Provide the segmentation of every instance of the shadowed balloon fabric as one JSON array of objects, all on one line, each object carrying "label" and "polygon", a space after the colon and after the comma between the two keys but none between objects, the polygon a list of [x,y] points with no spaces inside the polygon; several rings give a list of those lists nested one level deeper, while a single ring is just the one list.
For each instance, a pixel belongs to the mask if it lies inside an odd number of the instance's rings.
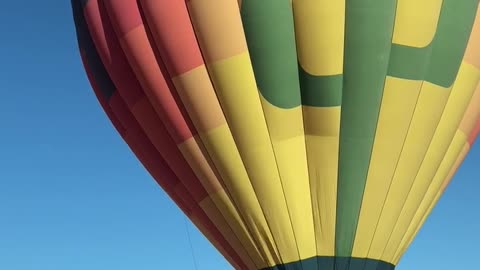
[{"label": "shadowed balloon fabric", "polygon": [[470,149],[480,131],[480,22],[478,0],[367,0],[363,1],[295,0],[197,0],[181,1],[159,0],[71,0],[80,50],[88,77],[101,105],[122,137],[157,182],[236,269],[360,270],[390,270],[394,269]]}]

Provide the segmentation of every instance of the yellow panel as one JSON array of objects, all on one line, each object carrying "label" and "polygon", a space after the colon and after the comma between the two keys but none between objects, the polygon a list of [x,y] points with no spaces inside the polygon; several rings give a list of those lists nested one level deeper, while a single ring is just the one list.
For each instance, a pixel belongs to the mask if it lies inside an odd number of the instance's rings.
[{"label": "yellow panel", "polygon": [[[216,227],[245,264],[251,270],[257,270],[258,268],[253,261],[250,256],[247,252],[251,246],[244,246],[238,238],[245,235],[239,235],[228,225],[230,225],[222,214],[218,209],[211,197],[207,197],[198,204],[204,211],[207,215],[210,220],[214,223]],[[261,263],[261,260],[256,261]],[[227,196],[222,196],[225,198]]]},{"label": "yellow panel", "polygon": [[[410,245],[427,218],[438,201],[455,174],[457,170],[462,163],[470,149],[470,145],[466,142],[465,142],[455,162],[451,168],[448,174],[442,182],[440,189],[434,197],[434,199],[429,203],[423,201],[415,215],[415,216],[395,253],[393,261],[396,265],[402,256]],[[448,159],[451,157],[447,154],[445,158]]]},{"label": "yellow panel", "polygon": [[[340,130],[340,120],[341,108],[340,106],[334,107],[319,107],[303,106],[303,110],[305,127],[305,134],[312,135],[330,137],[338,137]],[[317,120],[321,119],[321,121]]]},{"label": "yellow panel", "polygon": [[[300,105],[294,108],[286,109],[278,107],[272,104],[262,96],[260,90],[259,93],[261,99],[262,105],[270,136],[273,141],[280,141],[300,136],[304,136],[304,126],[303,121],[302,108]],[[305,149],[305,146],[301,147]]]},{"label": "yellow panel", "polygon": [[437,25],[443,0],[398,0],[395,21],[395,26],[393,38],[393,43],[396,44],[405,45],[415,47],[425,47],[429,45],[435,36]]},{"label": "yellow panel", "polygon": [[[262,253],[258,254],[258,244],[264,250],[268,250],[265,246],[272,245],[273,240],[247,175],[218,101],[205,66],[201,66],[174,78],[173,82],[180,97],[195,126],[199,132],[201,138],[205,144],[206,154],[198,148],[194,138],[179,146],[181,151],[200,179],[229,224],[240,239],[243,245],[247,247],[249,254],[254,260],[258,267],[271,266],[281,261],[273,261],[272,256]],[[203,155],[212,157],[214,167],[219,168],[220,181],[224,183],[238,205],[252,210],[251,214],[242,212],[242,217],[249,215],[246,219],[248,228],[252,228],[264,225],[264,229],[251,229],[258,234],[249,235],[240,217],[227,196],[221,191],[222,187],[214,186],[210,183],[215,176],[204,169],[209,166],[210,161],[206,164],[200,165],[193,161],[195,155]],[[271,254],[276,254],[277,250],[270,250]],[[224,138],[217,141],[218,135]],[[208,130],[214,130],[210,135]],[[224,149],[230,149],[227,154]],[[254,243],[251,237],[255,238]]]},{"label": "yellow panel", "polygon": [[[239,246],[237,237],[235,242],[230,242],[232,235],[224,235],[226,229],[224,224],[224,216],[227,220],[227,223],[233,230],[238,238],[244,240],[241,245],[241,248],[251,251],[249,257],[254,258],[258,258],[256,262],[262,265],[257,249],[247,231],[240,217],[234,208],[232,203],[226,194],[219,182],[216,174],[212,169],[211,164],[211,160],[207,160],[208,156],[205,149],[200,149],[199,139],[196,136],[178,145],[179,149],[199,179],[202,185],[207,191],[209,196],[214,198],[213,201],[208,197],[203,200],[201,204],[208,215],[232,246]],[[240,254],[245,250],[240,250],[239,253],[245,263],[249,262],[243,258],[245,254]],[[221,213],[223,217],[217,217]],[[215,205],[211,204],[214,200]],[[231,234],[231,232],[226,233]]]},{"label": "yellow panel", "polygon": [[203,145],[197,135],[191,138],[178,145],[180,151],[189,165],[192,169],[202,185],[209,194],[215,193],[222,188],[222,187],[216,174],[211,165],[211,161],[205,149],[203,149]]},{"label": "yellow panel", "polygon": [[[233,159],[231,164],[246,169],[241,171],[240,184],[237,179],[225,180],[228,176],[222,177],[225,182],[229,182],[235,189],[231,193],[238,197],[235,201],[243,216],[250,231],[262,250],[277,263],[295,261],[299,259],[297,248],[274,154],[263,112],[246,44],[237,1],[233,0],[193,0],[188,2],[189,13],[204,57],[206,62],[208,71],[224,113],[235,141],[231,147],[231,137],[222,138],[229,140],[227,145],[231,148],[237,147],[240,156],[231,157],[229,153],[233,149],[225,148],[216,150],[219,154],[217,158],[227,154],[229,159]],[[250,179],[247,199],[243,199],[246,186],[245,179]],[[253,210],[248,206],[255,205],[258,201],[262,208]],[[228,43],[217,42],[219,40],[228,40]],[[249,190],[253,185],[254,189],[253,195]],[[225,170],[225,164],[223,168],[216,168],[220,171]],[[237,199],[246,201],[237,204]],[[230,173],[235,171],[223,171]],[[212,147],[214,142],[210,141]]]},{"label": "yellow panel", "polygon": [[226,121],[217,98],[212,84],[205,66],[203,65],[173,78],[174,86],[184,105],[198,132],[205,132],[226,123]]},{"label": "yellow panel", "polygon": [[403,149],[398,163],[395,172],[379,222],[374,235],[368,257],[375,259],[380,259],[388,239],[402,207],[401,202],[405,201],[418,169],[428,148],[428,145],[435,131],[437,125],[449,96],[450,90],[424,81],[419,98]]},{"label": "yellow panel", "polygon": [[212,159],[218,170],[230,195],[232,198],[251,235],[268,266],[272,266],[281,263],[272,235],[269,229],[262,211],[239,154],[236,148],[233,138],[226,124],[201,136],[206,148],[211,154]]},{"label": "yellow panel", "polygon": [[230,127],[244,164],[273,235],[283,262],[285,263],[300,260],[290,218],[278,169],[261,104],[248,52],[239,55],[208,65],[210,74],[218,97]]},{"label": "yellow panel", "polygon": [[[460,70],[445,108],[444,112],[431,141],[427,152],[419,170],[417,173],[411,189],[406,200],[401,213],[397,221],[383,255],[381,259],[389,261],[393,259],[394,254],[414,215],[431,184],[436,184],[440,185],[454,161],[464,143],[459,144],[458,151],[450,154],[451,160],[446,161],[445,175],[440,175],[438,179],[438,183],[431,183],[445,155],[465,112],[480,78],[480,71],[471,65],[463,63]],[[427,197],[425,199],[433,199],[434,194],[431,194],[431,198]],[[465,141],[467,136],[465,134]]]},{"label": "yellow panel", "polygon": [[396,165],[401,153],[402,149],[415,108],[423,81],[416,81],[387,77],[384,89],[384,93],[382,101],[373,150],[365,188],[359,220],[352,254],[353,256],[362,258],[367,256],[384,203],[395,171]]},{"label": "yellow panel", "polygon": [[460,152],[459,156],[456,161],[449,173],[443,182],[440,188],[439,195],[443,194],[443,193],[447,187],[449,185],[455,174],[460,167],[467,155],[470,150],[471,146],[468,142],[466,142],[462,149],[461,154]]},{"label": "yellow panel", "polygon": [[224,216],[227,223],[232,229],[236,236],[245,248],[248,254],[251,259],[255,264],[257,268],[265,267],[266,266],[261,254],[252,238],[243,222],[240,221],[240,216],[227,194],[223,189],[215,194],[210,195],[211,199],[215,204],[220,211]]},{"label": "yellow panel", "polygon": [[301,259],[309,258],[316,255],[315,239],[312,237],[314,234],[314,229],[307,162],[302,112],[301,106],[290,109],[284,109],[274,106],[261,96],[263,108],[274,150],[291,219],[298,247],[299,254]]},{"label": "yellow panel", "polygon": [[416,205],[417,208],[410,211],[410,217],[414,216],[413,220],[409,220],[405,227],[404,216],[406,215],[401,216],[394,230],[391,238],[383,256],[384,259],[390,261],[394,260],[395,253],[401,245],[402,241],[409,231],[404,229],[400,234],[398,227],[403,226],[408,229],[409,227],[415,228],[420,224],[418,224],[423,218],[433,202],[439,193],[439,190],[444,180],[455,161],[461,152],[466,142],[466,135],[458,131],[440,167],[427,192],[421,196],[422,203]]},{"label": "yellow panel", "polygon": [[[243,30],[238,4],[236,0],[189,0],[187,4],[188,9],[197,38],[201,46],[202,52],[206,62],[213,62],[233,56],[243,52],[247,50],[247,46]],[[218,42],[227,40],[229,42]]]},{"label": "yellow panel", "polygon": [[[462,149],[455,162],[448,174],[442,182],[433,200],[429,201],[423,200],[412,221],[406,233],[403,237],[400,245],[394,255],[394,262],[398,263],[402,255],[411,243],[428,216],[450,182],[458,168],[459,168],[470,149],[469,143],[465,142],[462,147]],[[478,120],[479,114],[478,116],[479,104],[480,88],[478,85],[475,93],[463,118],[458,131],[454,138],[454,142],[458,140],[457,137],[466,137],[460,134],[470,134],[473,128],[472,122],[474,122],[475,114]],[[432,192],[431,187],[428,192],[428,193]],[[437,179],[438,172],[434,179]],[[426,197],[430,197],[432,195],[426,195]],[[441,169],[444,166],[442,162]],[[445,158],[449,157],[448,153]],[[451,151],[449,147],[449,154]]]},{"label": "yellow panel", "polygon": [[[317,249],[317,255],[322,256],[335,256],[335,247],[336,202],[337,186],[338,162],[339,141],[340,119],[341,107],[332,107],[324,108],[303,106],[306,137],[307,152],[313,210],[315,221],[315,237]],[[322,122],[317,120],[322,118]]]},{"label": "yellow panel", "polygon": [[341,74],[343,69],[344,30],[345,14],[345,0],[339,0],[335,1],[329,0],[298,0],[293,2],[293,6],[298,58],[301,65],[307,72],[313,75],[332,75]]}]

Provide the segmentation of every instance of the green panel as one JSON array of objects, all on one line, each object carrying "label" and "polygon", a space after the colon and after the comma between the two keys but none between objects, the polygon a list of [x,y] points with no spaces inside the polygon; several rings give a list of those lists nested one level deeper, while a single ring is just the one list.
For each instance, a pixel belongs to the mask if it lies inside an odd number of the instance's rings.
[{"label": "green panel", "polygon": [[430,60],[432,53],[432,46],[428,46],[424,48],[415,48],[396,44],[392,44],[388,75],[394,77],[413,80],[425,80],[426,71],[429,65]]},{"label": "green panel", "polygon": [[[349,257],[351,253],[367,175],[378,117],[390,53],[396,5],[396,0],[368,0],[362,1],[346,0],[346,23],[344,71],[339,159],[339,172],[337,202],[336,241],[336,256]],[[349,269],[336,267],[336,270]]]},{"label": "green panel", "polygon": [[444,0],[437,28],[437,31],[432,41],[427,47],[421,48],[417,48],[394,44],[392,48],[392,54],[390,59],[389,74],[390,76],[414,80],[424,80],[443,87],[449,87],[453,84],[463,57],[464,52],[470,35],[478,4],[478,0]]},{"label": "green panel", "polygon": [[365,258],[336,257],[335,257],[321,256],[306,259],[296,262],[280,265],[274,267],[263,269],[264,270],[289,270],[293,269],[310,270],[332,270],[345,269],[343,268],[337,268],[340,266],[346,266],[348,270],[394,270],[395,266],[389,263],[377,260]]},{"label": "green panel", "polygon": [[323,107],[340,106],[342,99],[342,91],[343,77],[341,74],[337,75],[325,76],[318,76],[312,75],[307,72],[299,65],[300,77],[300,82],[302,94],[302,104],[308,106]]},{"label": "green panel", "polygon": [[274,105],[283,108],[292,108],[300,105],[301,101],[297,63],[293,16],[291,5],[289,0],[242,0],[241,12],[244,29],[255,75],[258,87],[265,99]]}]

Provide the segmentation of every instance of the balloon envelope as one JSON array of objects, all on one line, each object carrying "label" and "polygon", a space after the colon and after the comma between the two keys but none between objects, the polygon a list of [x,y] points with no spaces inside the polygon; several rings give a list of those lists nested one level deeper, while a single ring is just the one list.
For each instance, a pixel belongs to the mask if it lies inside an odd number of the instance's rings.
[{"label": "balloon envelope", "polygon": [[101,105],[119,133],[153,177],[236,269],[367,270],[387,270],[395,267],[465,157],[479,132],[480,100],[480,21],[477,0],[373,0],[369,1],[283,0],[200,0],[178,1],[156,0],[71,0],[80,50],[88,77]]}]

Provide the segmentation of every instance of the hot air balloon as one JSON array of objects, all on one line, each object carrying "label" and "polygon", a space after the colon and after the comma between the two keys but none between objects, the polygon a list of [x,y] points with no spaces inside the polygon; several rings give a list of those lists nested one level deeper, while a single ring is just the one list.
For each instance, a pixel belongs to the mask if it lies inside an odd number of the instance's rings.
[{"label": "hot air balloon", "polygon": [[119,133],[152,176],[191,220],[236,269],[361,270],[391,270],[395,267],[467,154],[480,130],[480,21],[478,0],[337,0],[186,0],[71,0],[81,56],[88,77],[101,105]]}]

